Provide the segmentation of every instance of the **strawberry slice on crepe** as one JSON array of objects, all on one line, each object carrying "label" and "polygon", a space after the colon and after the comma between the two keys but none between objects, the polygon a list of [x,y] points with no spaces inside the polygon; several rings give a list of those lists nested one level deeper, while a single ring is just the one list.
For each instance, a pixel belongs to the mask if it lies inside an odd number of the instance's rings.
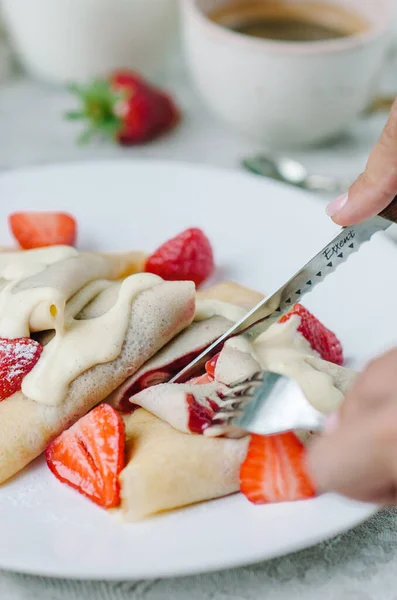
[{"label": "strawberry slice on crepe", "polygon": [[277,435],[269,436],[252,435],[249,445],[247,454],[240,471],[240,489],[250,502],[258,504],[303,500],[315,496],[315,491],[307,473],[305,465],[305,447],[293,432],[289,432]]},{"label": "strawberry slice on crepe", "polygon": [[124,454],[125,440],[124,423],[116,411],[109,404],[101,404],[56,438],[46,449],[46,458],[49,468],[60,481],[74,488],[100,506],[110,508],[117,506],[120,500],[120,494],[118,476],[124,466]]},{"label": "strawberry slice on crepe", "polygon": [[[118,410],[126,413],[131,412],[134,401],[133,397],[148,388],[162,384],[168,381],[230,327],[232,323],[223,317],[216,316],[206,320],[193,323],[177,336],[172,339],[166,346],[129,378],[116,390],[110,395],[107,401]],[[207,383],[213,381],[213,376],[207,373],[188,383]]]},{"label": "strawberry slice on crepe", "polygon": [[9,224],[14,236],[23,249],[30,249],[58,245],[63,245],[74,246],[76,242],[77,230],[77,224],[75,219],[70,215],[66,213],[56,212],[20,212],[9,215]]},{"label": "strawberry slice on crepe", "polygon": [[0,338],[0,401],[4,400],[21,390],[23,378],[30,372],[38,361],[42,352],[43,348],[39,343],[29,338],[24,338],[10,339]]}]

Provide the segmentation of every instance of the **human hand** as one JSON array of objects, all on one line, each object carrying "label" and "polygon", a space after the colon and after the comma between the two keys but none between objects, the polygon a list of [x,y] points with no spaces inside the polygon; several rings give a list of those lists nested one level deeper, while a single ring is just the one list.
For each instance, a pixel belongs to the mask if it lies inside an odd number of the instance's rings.
[{"label": "human hand", "polygon": [[365,170],[351,186],[348,193],[338,198],[329,204],[327,208],[327,213],[337,223],[344,226],[352,225],[372,217],[379,213],[390,204],[397,195],[397,99],[393,106],[387,123],[377,143],[371,153]]},{"label": "human hand", "polygon": [[333,491],[358,500],[389,505],[397,504],[397,348],[373,361],[355,381],[332,425],[325,434],[312,443],[308,455],[309,471],[319,491]]}]

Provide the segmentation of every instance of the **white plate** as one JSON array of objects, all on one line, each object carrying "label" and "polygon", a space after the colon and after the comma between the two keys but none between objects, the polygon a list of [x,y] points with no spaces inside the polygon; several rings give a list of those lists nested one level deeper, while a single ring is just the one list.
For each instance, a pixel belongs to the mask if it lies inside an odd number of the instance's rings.
[{"label": "white plate", "polygon": [[[191,225],[202,226],[213,241],[220,278],[232,278],[263,291],[272,290],[323,245],[337,229],[324,215],[323,206],[315,199],[290,188],[246,174],[167,163],[133,161],[56,166],[15,172],[0,176],[0,241],[8,241],[6,216],[13,209],[66,209],[75,214],[80,225],[80,240],[83,247],[110,249],[143,248],[150,250],[168,237]],[[299,503],[254,507],[239,495],[178,511],[137,524],[123,525],[53,477],[40,458],[34,465],[0,489],[0,568],[61,577],[100,579],[132,579],[180,575],[241,565],[273,557],[305,547],[352,527],[373,514],[375,507],[352,502],[330,495]],[[341,337],[348,357],[358,365],[396,341],[397,317],[394,311],[383,310],[397,294],[397,272],[386,264],[396,264],[397,254],[392,244],[379,234],[305,299],[305,303]]]}]

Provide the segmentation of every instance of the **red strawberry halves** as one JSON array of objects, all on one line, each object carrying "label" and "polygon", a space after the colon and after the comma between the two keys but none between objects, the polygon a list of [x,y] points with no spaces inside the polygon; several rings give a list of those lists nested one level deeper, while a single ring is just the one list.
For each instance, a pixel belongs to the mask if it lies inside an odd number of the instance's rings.
[{"label": "red strawberry halves", "polygon": [[315,491],[307,473],[305,463],[305,449],[303,445],[294,433],[289,432],[277,435],[269,436],[252,435],[250,441],[246,457],[241,467],[240,474],[240,490],[252,503],[259,504],[301,500],[315,496]]},{"label": "red strawberry halves", "polygon": [[214,268],[214,261],[212,248],[208,239],[202,230],[198,228],[190,228],[162,244],[147,260],[145,268],[146,272],[150,272],[158,275],[166,280],[191,280],[198,286],[206,279],[210,276]]},{"label": "red strawberry halves", "polygon": [[22,382],[24,378],[33,368],[39,359],[42,352],[43,348],[39,343],[29,338],[24,338],[10,339],[0,338],[0,401],[9,397],[21,390]]},{"label": "red strawberry halves", "polygon": [[9,216],[9,224],[14,236],[23,249],[29,249],[57,245],[67,245],[74,246],[76,241],[77,231],[77,224],[75,219],[68,213],[56,212],[47,211],[49,212],[22,212],[14,213]]},{"label": "red strawberry halves", "polygon": [[97,504],[105,508],[111,508],[117,506],[120,501],[120,494],[118,476],[124,465],[125,434],[123,421],[117,412],[108,404],[101,404],[79,420],[69,429],[65,431],[48,446],[46,452],[46,458],[49,468],[60,481],[76,489]]}]

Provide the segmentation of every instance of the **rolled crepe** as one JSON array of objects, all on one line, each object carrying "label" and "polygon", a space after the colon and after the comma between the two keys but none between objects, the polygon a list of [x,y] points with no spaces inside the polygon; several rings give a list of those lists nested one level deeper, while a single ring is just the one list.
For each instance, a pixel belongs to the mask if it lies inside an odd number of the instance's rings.
[{"label": "rolled crepe", "polygon": [[121,494],[121,505],[119,510],[126,521],[136,521],[158,513],[235,493],[239,490],[239,469],[247,451],[248,438],[238,439],[210,439],[203,436],[190,436],[180,432],[140,408],[132,414],[124,417],[127,441],[126,448],[126,466],[120,474]]},{"label": "rolled crepe", "polygon": [[[148,289],[139,294],[132,304],[129,326],[121,353],[117,359],[111,362],[94,366],[75,379],[70,386],[67,397],[63,403],[57,406],[44,405],[30,400],[20,392],[0,403],[0,483],[4,481],[16,473],[44,451],[50,441],[106,397],[170,340],[191,322],[194,315],[194,284],[190,282],[163,282]],[[99,295],[93,303],[92,310],[101,315],[109,304],[109,296],[105,297],[105,309]]]},{"label": "rolled crepe", "polygon": [[[287,324],[273,324],[270,329],[251,344],[243,335],[226,342],[216,363],[215,376],[216,382],[202,385],[161,383],[152,387],[135,385],[143,380],[156,379],[156,365],[158,369],[157,382],[162,382],[161,373],[167,378],[167,368],[155,357],[131,379],[132,385],[120,387],[123,393],[121,405],[126,407],[129,393],[133,394],[130,398],[130,405],[140,406],[180,431],[186,433],[204,434],[210,436],[237,435],[237,431],[232,427],[219,425],[212,426],[212,422],[217,420],[217,414],[230,399],[227,395],[231,386],[247,380],[256,373],[265,369],[289,376],[299,384],[311,404],[317,409],[325,413],[332,412],[339,407],[356,376],[354,371],[322,360],[297,330],[300,322],[298,317],[293,317]],[[189,355],[189,344],[179,345],[170,342],[161,354],[167,353],[167,360],[163,364],[177,364],[182,361],[177,351],[181,348]],[[230,288],[225,283],[221,288],[223,297],[233,298],[234,283]],[[250,291],[239,286],[240,302],[243,298],[249,305]],[[179,339],[191,342],[187,331],[181,333]],[[219,298],[219,287],[215,291]],[[209,328],[212,320],[206,322]],[[115,398],[119,391],[115,390]]]},{"label": "rolled crepe", "polygon": [[[155,514],[202,501],[224,496],[238,491],[240,466],[245,456],[249,438],[232,439],[188,434],[191,430],[188,395],[204,409],[200,416],[205,419],[217,402],[222,403],[222,398],[217,398],[219,381],[204,385],[178,384],[161,384],[142,391],[130,400],[147,408],[152,414],[141,408],[130,415],[124,415],[127,436],[126,453],[126,465],[120,475],[121,493],[121,514],[126,521],[136,521]],[[253,374],[260,367],[247,341],[241,337],[241,347],[226,344],[219,358],[216,371],[230,383]],[[323,361],[309,351],[304,356],[305,365],[312,373],[332,382],[330,405],[336,407],[340,399],[350,386],[355,376],[353,372]],[[239,304],[249,308],[258,301],[258,295],[238,286],[226,284],[216,287],[213,295],[211,290],[205,290],[207,298],[230,302],[237,298],[236,291],[239,291]],[[210,427],[203,432],[212,435],[224,435],[225,431],[211,431]],[[295,432],[306,443],[310,436],[307,432]],[[313,377],[312,398],[315,402],[315,377]],[[168,351],[173,348],[170,342]],[[154,357],[151,362],[156,365]]]},{"label": "rolled crepe", "polygon": [[0,253],[7,252],[21,252],[22,250],[22,249],[16,246],[0,246]]},{"label": "rolled crepe", "polygon": [[108,260],[117,265],[118,272],[117,279],[121,279],[136,273],[143,272],[145,269],[145,265],[148,255],[147,253],[139,250],[134,250],[134,251],[119,253],[103,253],[98,255],[105,257]]},{"label": "rolled crepe", "polygon": [[207,384],[160,384],[148,388],[131,397],[131,406],[138,406],[146,410],[180,431],[185,433],[202,434],[209,428],[218,411],[222,410],[225,404],[224,398],[229,390],[226,386],[215,381]]},{"label": "rolled crepe", "polygon": [[[224,379],[204,384],[173,384],[165,383],[152,386],[137,393],[130,398],[130,405],[143,408],[182,432],[194,434],[204,434],[211,437],[237,435],[238,431],[234,427],[218,425],[212,426],[212,422],[218,419],[217,413],[222,411],[230,399],[228,395],[231,391],[228,385],[246,380],[262,369],[261,365],[254,360],[251,354],[226,346],[220,355],[220,369],[220,378],[224,373],[233,374],[226,384]],[[311,404],[323,412],[328,413],[336,410],[355,379],[356,373],[348,369],[327,362],[315,356],[304,355],[295,378],[302,388]],[[294,372],[293,366],[286,363],[285,370],[287,374]]]},{"label": "rolled crepe", "polygon": [[[218,338],[232,325],[231,321],[221,316],[214,316],[203,321],[193,323],[185,330],[168,344],[155,356],[151,359],[137,372],[122,384],[107,400],[111,404],[120,411],[128,412],[131,408],[130,397],[151,386],[165,382],[175,375],[206,347]],[[262,294],[233,282],[223,282],[196,293],[196,300],[211,300],[232,303],[248,310],[263,298]],[[149,395],[147,407],[145,397],[143,407],[150,410],[152,395]],[[175,415],[176,422],[182,422],[181,415]],[[178,392],[178,398],[181,399],[182,395]],[[167,421],[172,423],[171,417]],[[157,414],[163,419],[163,415]]]},{"label": "rolled crepe", "polygon": [[132,411],[132,406],[129,400],[132,396],[144,389],[168,381],[205,348],[214,341],[233,324],[222,317],[212,317],[204,321],[193,323],[165,346],[162,350],[146,363],[133,375],[122,384],[107,400],[115,408],[124,412]]},{"label": "rolled crepe", "polygon": [[[99,279],[115,280],[132,273],[140,266],[142,253],[111,254],[105,255],[89,253],[79,253],[64,247],[44,249],[0,255],[0,269],[6,276],[9,271],[11,280],[15,278],[15,284],[3,301],[2,309],[4,314],[0,316],[0,336],[5,337],[29,337],[32,332],[38,332],[63,326],[64,310],[66,302],[87,284]],[[20,279],[19,269],[23,266],[23,262],[37,256],[39,268],[42,260],[43,268],[37,272]],[[1,281],[3,288],[7,281],[7,277]],[[70,253],[64,259],[62,255],[65,251]],[[46,255],[46,251],[52,254],[50,260]],[[52,261],[45,266],[47,260]],[[56,260],[52,260],[55,253]]]},{"label": "rolled crepe", "polygon": [[261,293],[243,286],[235,282],[230,281],[226,281],[214,285],[208,288],[199,290],[196,295],[199,300],[217,300],[237,305],[248,310],[252,308],[263,299],[264,295]]}]

